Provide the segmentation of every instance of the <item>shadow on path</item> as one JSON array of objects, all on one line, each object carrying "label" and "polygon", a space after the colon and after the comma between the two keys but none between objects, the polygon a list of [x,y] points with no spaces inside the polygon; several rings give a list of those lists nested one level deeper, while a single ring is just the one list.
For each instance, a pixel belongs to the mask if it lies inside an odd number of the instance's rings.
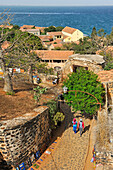
[{"label": "shadow on path", "polygon": [[83,133],[81,134],[83,134],[87,131],[89,131],[90,127],[90,125],[89,125],[85,127]]}]

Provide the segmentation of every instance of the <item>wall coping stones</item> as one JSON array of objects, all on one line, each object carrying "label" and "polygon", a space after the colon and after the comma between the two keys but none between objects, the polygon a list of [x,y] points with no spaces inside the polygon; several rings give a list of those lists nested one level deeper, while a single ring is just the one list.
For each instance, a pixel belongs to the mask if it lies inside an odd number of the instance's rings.
[{"label": "wall coping stones", "polygon": [[27,113],[22,116],[11,119],[10,120],[0,121],[0,125],[3,125],[0,127],[0,131],[2,131],[2,132],[6,130],[6,129],[10,129],[14,128],[18,126],[20,126],[35,118],[36,117],[37,117],[46,110],[49,108],[46,106],[38,106],[40,107],[36,108],[33,110],[34,112]]},{"label": "wall coping stones", "polygon": [[99,55],[90,55],[92,54],[86,55],[74,54],[70,56],[69,55],[69,60],[77,60],[87,62],[99,64],[101,64],[105,63],[105,59],[104,61],[103,56]]}]

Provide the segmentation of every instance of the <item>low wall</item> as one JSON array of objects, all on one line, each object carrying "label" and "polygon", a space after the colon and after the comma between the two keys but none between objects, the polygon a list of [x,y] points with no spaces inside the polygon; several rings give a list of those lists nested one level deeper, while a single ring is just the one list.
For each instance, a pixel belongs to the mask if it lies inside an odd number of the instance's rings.
[{"label": "low wall", "polygon": [[96,151],[96,164],[100,164],[105,165],[112,166],[113,169],[113,152],[100,152]]},{"label": "low wall", "polygon": [[49,143],[50,132],[49,125],[48,108],[45,106],[41,106],[35,109],[34,109],[32,113],[27,113],[20,117],[15,118],[10,120],[4,121],[0,121],[0,151],[2,154],[4,159],[7,163],[15,166],[15,167],[27,159],[32,152],[35,153],[38,151],[39,151],[43,152],[46,148],[48,143]]}]

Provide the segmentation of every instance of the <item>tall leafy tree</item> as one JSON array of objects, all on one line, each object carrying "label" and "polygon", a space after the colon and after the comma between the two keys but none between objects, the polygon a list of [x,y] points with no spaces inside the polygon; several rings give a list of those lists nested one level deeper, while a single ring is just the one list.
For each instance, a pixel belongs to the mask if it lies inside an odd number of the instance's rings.
[{"label": "tall leafy tree", "polygon": [[[7,56],[9,64],[12,63],[12,68],[13,67],[20,67],[25,69],[26,70],[30,69],[29,70],[29,80],[32,84],[33,82],[33,67],[38,63],[36,62],[40,62],[40,59],[35,52],[35,50],[39,50],[42,49],[42,45],[40,39],[36,36],[32,34],[30,34],[26,32],[24,32],[22,36],[21,37],[21,38],[14,46],[12,50],[12,51],[9,52]],[[12,60],[12,59],[9,57],[12,56],[13,58],[13,63]]]},{"label": "tall leafy tree", "polygon": [[[100,103],[103,104],[103,100],[102,98],[104,95],[104,89],[101,84],[98,80],[98,76],[92,72],[89,71],[82,68],[79,69],[78,68],[76,73],[69,74],[67,79],[63,82],[63,86],[66,86],[68,89],[68,93],[64,95],[65,100],[69,102],[68,103],[75,111],[79,110],[83,113],[85,113],[91,115],[95,114],[97,111],[99,107],[100,106],[96,104],[97,102],[96,97]],[[82,91],[84,92],[80,92],[78,91],[76,97],[75,94],[75,90],[78,90]],[[87,94],[88,93],[92,94],[91,95]],[[87,93],[83,93],[86,92],[88,92]],[[74,91],[71,91],[72,90]]]},{"label": "tall leafy tree", "polygon": [[96,35],[97,37],[97,32],[95,27],[93,27],[91,35],[91,38],[95,37]]},{"label": "tall leafy tree", "polygon": [[[11,77],[9,71],[9,64],[12,66],[19,66],[19,62],[20,64],[20,65],[24,63],[25,64],[30,63],[31,65],[33,64],[29,62],[31,61],[32,63],[34,61],[30,59],[33,58],[34,54],[31,54],[30,51],[33,50],[37,45],[37,49],[41,49],[42,47],[41,43],[38,37],[36,39],[34,36],[27,33],[24,33],[17,29],[9,30],[8,28],[6,31],[5,26],[8,25],[9,25],[12,18],[11,14],[6,10],[0,14],[0,25],[2,25],[2,27],[0,31],[0,64],[2,68],[4,75],[4,91],[8,92],[12,92],[13,91],[13,87]],[[2,46],[3,44],[6,40],[10,42],[7,48],[3,48]],[[27,58],[26,60],[25,62],[25,58]]]}]

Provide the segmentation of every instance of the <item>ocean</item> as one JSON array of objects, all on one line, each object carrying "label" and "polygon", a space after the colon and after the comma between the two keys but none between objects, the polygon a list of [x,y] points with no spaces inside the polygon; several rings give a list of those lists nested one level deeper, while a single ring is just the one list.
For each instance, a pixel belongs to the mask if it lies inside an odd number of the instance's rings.
[{"label": "ocean", "polygon": [[3,12],[5,8],[6,9],[10,9],[10,13],[13,14],[14,14],[13,20],[11,22],[12,24],[21,26],[24,25],[32,25],[44,27],[51,26],[51,25],[56,26],[63,26],[63,27],[67,26],[79,29],[80,30],[85,34],[88,35],[90,35],[92,31],[92,28],[95,26],[98,31],[101,28],[103,28],[108,35],[111,31],[113,26],[113,6],[89,6],[69,7],[55,7],[27,6],[1,6],[0,8],[0,12]]}]

